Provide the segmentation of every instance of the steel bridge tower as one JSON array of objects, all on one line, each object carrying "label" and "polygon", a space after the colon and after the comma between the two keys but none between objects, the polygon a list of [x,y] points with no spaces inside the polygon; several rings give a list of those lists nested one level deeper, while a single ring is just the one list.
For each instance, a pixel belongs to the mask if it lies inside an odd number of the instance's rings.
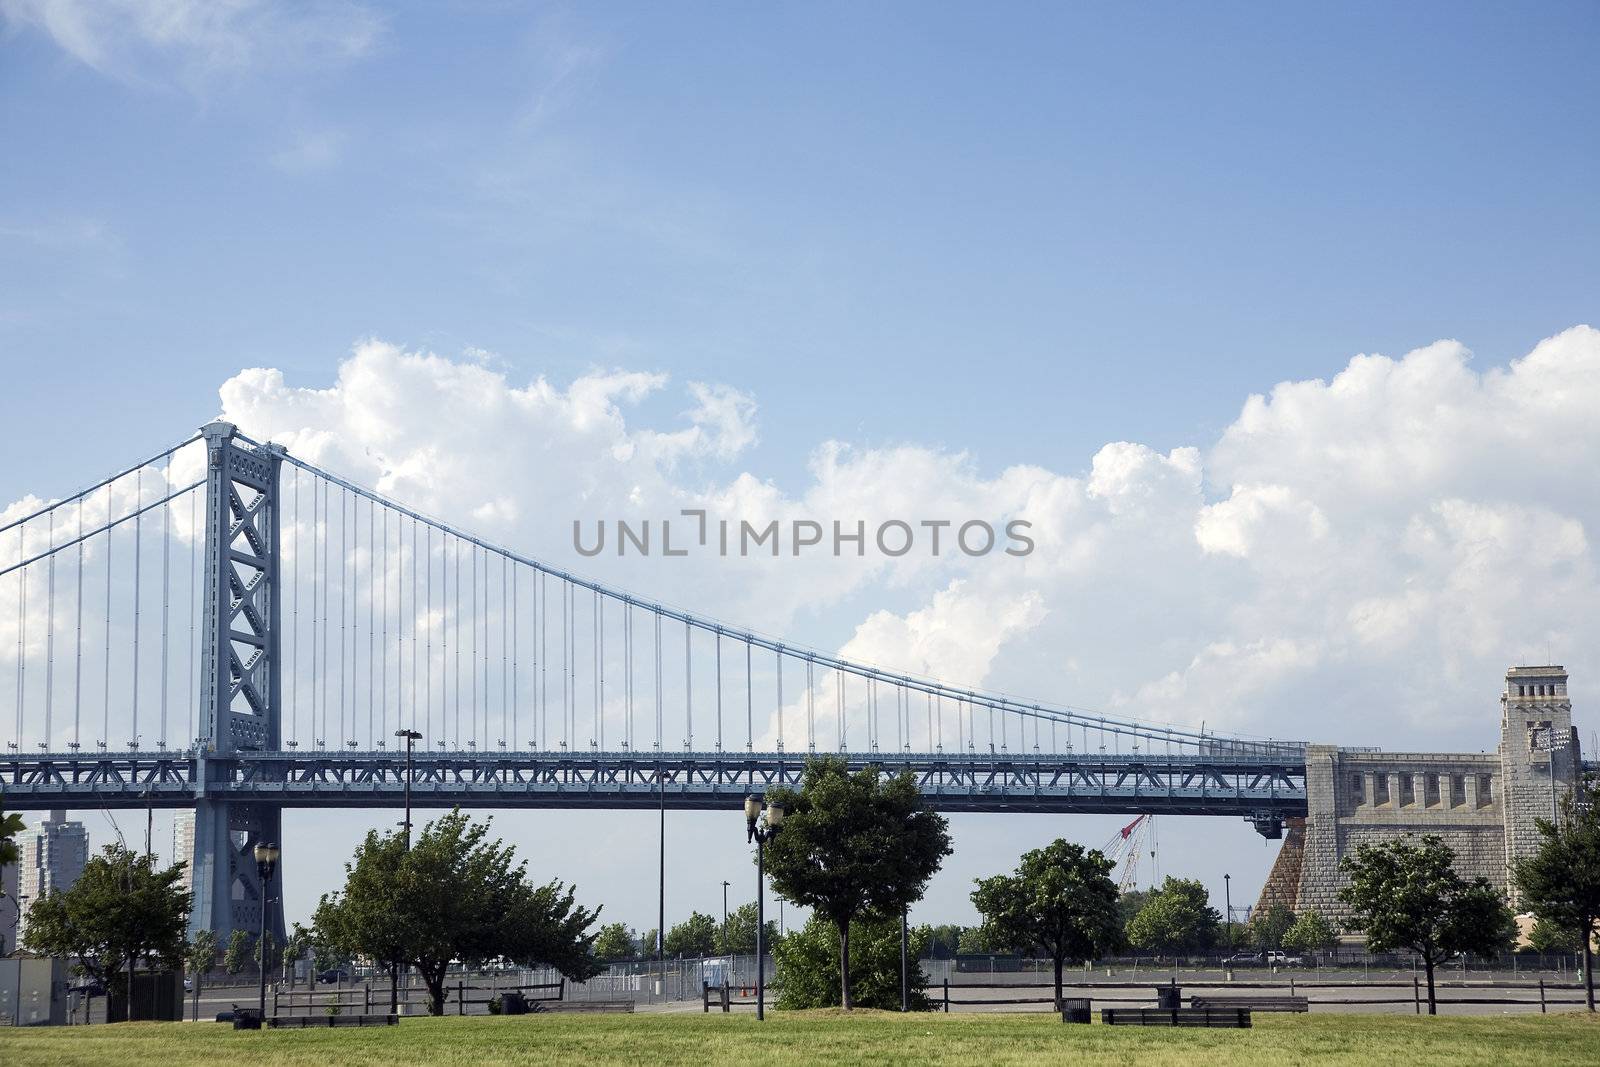
[{"label": "steel bridge tower", "polygon": [[[285,932],[281,892],[265,901],[252,852],[257,842],[281,840],[281,804],[273,801],[231,799],[211,788],[232,772],[234,753],[279,750],[282,707],[279,648],[279,474],[284,451],[280,445],[246,445],[232,424],[217,421],[202,428],[207,454],[201,712],[194,781],[195,827],[191,864],[194,898],[189,935],[209,927],[224,946],[235,929],[258,935],[264,907],[275,944],[283,944]],[[281,870],[275,884],[285,884]]]}]

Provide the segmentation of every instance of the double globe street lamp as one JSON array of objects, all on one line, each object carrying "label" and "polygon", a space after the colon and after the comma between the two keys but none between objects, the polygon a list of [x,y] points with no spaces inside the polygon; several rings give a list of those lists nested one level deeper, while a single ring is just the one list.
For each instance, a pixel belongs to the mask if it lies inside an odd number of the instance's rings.
[{"label": "double globe street lamp", "polygon": [[261,911],[261,922],[257,948],[259,959],[260,980],[259,1001],[259,1018],[265,1020],[267,974],[269,957],[268,934],[268,923],[270,884],[280,855],[279,846],[275,843],[258,842],[254,847],[253,852],[261,887],[260,899]]},{"label": "double globe street lamp", "polygon": [[764,924],[764,845],[780,830],[784,816],[782,804],[772,800],[767,800],[766,811],[762,813],[762,802],[755,795],[748,795],[743,803],[747,826],[747,843],[753,841],[757,844],[758,874],[756,945],[757,967],[757,1020],[764,1021],[764,955],[765,951]]}]

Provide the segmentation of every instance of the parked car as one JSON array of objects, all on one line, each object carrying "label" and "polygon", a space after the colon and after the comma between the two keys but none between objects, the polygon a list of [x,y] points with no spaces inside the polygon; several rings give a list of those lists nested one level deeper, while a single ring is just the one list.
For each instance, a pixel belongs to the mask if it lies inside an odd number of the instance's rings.
[{"label": "parked car", "polygon": [[1223,964],[1237,966],[1257,966],[1262,964],[1263,960],[1261,954],[1250,952],[1239,952],[1224,959]]},{"label": "parked car", "polygon": [[322,971],[316,975],[317,982],[323,984],[333,984],[350,981],[352,976],[350,970],[343,968],[332,968]]},{"label": "parked car", "polygon": [[1281,967],[1299,967],[1304,965],[1304,961],[1300,956],[1287,954],[1280,951],[1271,951],[1266,954],[1268,964]]}]

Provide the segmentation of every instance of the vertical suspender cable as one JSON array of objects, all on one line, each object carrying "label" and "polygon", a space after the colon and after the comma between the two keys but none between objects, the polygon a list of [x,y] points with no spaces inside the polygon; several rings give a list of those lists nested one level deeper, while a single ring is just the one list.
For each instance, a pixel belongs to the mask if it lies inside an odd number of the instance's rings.
[{"label": "vertical suspender cable", "polygon": [[367,680],[368,714],[368,751],[377,748],[378,735],[376,729],[375,652],[377,591],[374,582],[374,571],[377,559],[376,520],[377,506],[369,500],[369,546],[366,591],[368,607],[367,644],[368,676]]},{"label": "vertical suspender cable", "polygon": [[561,686],[562,690],[562,747],[564,751],[571,752],[573,739],[571,727],[572,719],[570,703],[568,666],[570,633],[569,624],[569,608],[570,582],[563,581],[561,588],[562,664]]},{"label": "vertical suspender cable", "polygon": [[471,561],[470,571],[472,586],[470,601],[470,608],[472,615],[470,622],[470,635],[472,639],[472,654],[469,666],[471,677],[471,701],[469,731],[469,746],[474,747],[478,737],[478,664],[479,658],[478,573],[478,547],[473,545],[469,547]]},{"label": "vertical suspender cable", "polygon": [[836,714],[839,751],[844,752],[846,748],[846,726],[844,692],[844,672],[836,669]]},{"label": "vertical suspender cable", "polygon": [[[432,576],[433,572],[432,525],[425,527],[423,560],[425,571],[424,589],[425,603],[423,618],[426,622],[424,684],[424,727],[428,737],[433,737],[432,704],[432,638],[434,633]],[[414,534],[412,567],[413,583],[413,598],[416,594],[416,559]],[[441,665],[441,722],[440,733],[443,734],[443,700],[442,696],[443,670]],[[414,696],[411,728],[415,729],[416,705]],[[440,626],[441,640],[445,631]]]},{"label": "vertical suspender cable", "polygon": [[348,491],[340,486],[340,529],[341,533],[339,603],[339,715],[340,749],[348,739],[346,732],[346,610],[348,602],[350,559],[347,512],[348,506]]},{"label": "vertical suspender cable", "polygon": [[753,688],[752,665],[752,644],[747,637],[746,642],[746,672],[747,694],[747,751],[753,751]]},{"label": "vertical suspender cable", "polygon": [[[157,748],[166,749],[167,734],[169,647],[170,558],[170,524],[171,502],[167,501],[162,508],[163,517],[162,580],[162,616],[160,694],[160,734]],[[166,480],[170,485],[170,476]],[[168,467],[170,473],[170,459]]]},{"label": "vertical suspender cable", "polygon": [[454,738],[454,746],[458,751],[461,747],[460,734],[460,656],[461,646],[460,623],[460,544],[452,538],[450,543],[454,545],[454,566],[453,605],[452,610],[455,648],[453,660],[454,672],[453,684]]},{"label": "vertical suspender cable", "polygon": [[604,599],[599,597],[597,592],[596,604],[597,618],[596,622],[597,640],[597,707],[599,711],[599,725],[598,729],[601,750],[605,748],[604,707],[604,641],[605,637],[604,618]]},{"label": "vertical suspender cable", "polygon": [[538,694],[536,711],[539,749],[543,751],[548,749],[548,730],[547,726],[548,712],[547,687],[548,662],[547,651],[547,610],[548,582],[546,573],[539,570],[536,574],[536,610]]},{"label": "vertical suspender cable", "polygon": [[715,633],[716,709],[716,750],[721,753],[723,742],[722,713],[722,657],[721,653],[722,635],[720,626]]},{"label": "vertical suspender cable", "polygon": [[[380,745],[386,745],[390,732],[388,728],[388,685],[387,670],[389,654],[388,645],[389,601],[389,509],[385,506],[382,510],[382,573],[380,582],[381,610],[381,631],[379,644],[381,659],[379,667],[379,701],[382,717],[382,724]],[[403,721],[397,714],[397,725]]]},{"label": "vertical suspender cable", "polygon": [[46,675],[43,741],[39,742],[41,749],[48,750],[53,744],[53,684],[55,568],[54,537],[55,510],[51,509],[48,517],[47,528],[47,547],[50,552],[46,565],[47,575]]},{"label": "vertical suspender cable", "polygon": [[411,559],[411,588],[412,628],[410,684],[410,712],[407,729],[415,731],[418,706],[418,664],[420,644],[418,634],[419,624],[423,621],[420,617],[418,609],[419,603],[417,595],[418,533],[418,522],[413,517],[410,559]]},{"label": "vertical suspender cable", "polygon": [[[510,654],[511,663],[509,697],[511,721],[511,746],[514,751],[519,745],[518,723],[520,679],[518,664],[520,645],[518,630],[519,615],[518,606],[518,570],[515,564],[509,566],[511,602],[510,639],[511,643]],[[505,583],[508,564],[506,558],[502,556],[502,601],[505,596]],[[503,612],[502,633],[504,644],[505,622]],[[507,687],[503,678],[503,691]]]},{"label": "vertical suspender cable", "polygon": [[76,503],[78,534],[75,593],[76,601],[74,687],[74,722],[72,747],[74,751],[81,749],[81,694],[82,672],[83,630],[83,577],[85,546],[83,540],[83,510],[85,502],[81,496]]},{"label": "vertical suspender cable", "polygon": [[625,678],[625,748],[631,752],[635,747],[633,699],[634,695],[633,654],[633,636],[632,631],[633,605],[631,600],[624,599],[624,656]]},{"label": "vertical suspender cable", "polygon": [[655,633],[654,638],[655,652],[654,659],[655,683],[654,687],[655,703],[655,748],[658,753],[663,750],[663,697],[662,688],[663,682],[662,659],[661,616],[660,612],[653,612]]},{"label": "vertical suspender cable", "polygon": [[808,654],[806,667],[807,687],[807,731],[808,751],[815,752],[815,712],[814,689],[814,657]]},{"label": "vertical suspender cable", "polygon": [[[131,726],[129,744],[130,750],[137,748],[140,738],[138,726],[140,657],[140,628],[142,585],[141,579],[142,557],[142,510],[138,510],[135,519],[132,651]],[[141,466],[136,475],[135,509],[142,509],[142,479],[143,467]]]},{"label": "vertical suspender cable", "polygon": [[[299,627],[298,622],[298,566],[300,555],[298,545],[298,534],[300,523],[300,468],[295,465],[293,486],[294,520],[291,529],[291,577],[290,581],[291,597],[291,651],[292,669],[290,675],[290,708],[291,726],[288,747],[296,747],[298,735],[297,726],[298,705],[297,700],[298,678],[301,668],[298,650]],[[195,540],[199,539],[199,532],[197,528],[194,532]],[[196,729],[196,739],[200,737],[200,731]]]},{"label": "vertical suspender cable", "polygon": [[775,652],[776,668],[777,724],[777,750],[780,752],[784,751],[783,695],[782,673],[783,665],[783,655],[781,649]]},{"label": "vertical suspender cable", "polygon": [[[109,724],[111,664],[111,632],[113,569],[112,550],[114,546],[113,531],[107,530],[106,535],[106,564],[105,607],[103,619],[104,628],[103,719],[102,738],[99,745],[103,750],[109,748],[110,736]],[[106,521],[110,523],[112,507],[111,488],[109,483],[106,488]]]},{"label": "vertical suspender cable", "polygon": [[[26,666],[26,612],[28,567],[21,567],[19,578],[17,664],[17,684],[15,718],[15,746],[20,755],[24,745],[23,727],[24,723],[25,676]],[[18,561],[26,559],[25,541],[26,523],[18,524]]]},{"label": "vertical suspender cable", "polygon": [[691,640],[692,627],[686,619],[684,632],[685,642],[685,678],[686,714],[685,751],[693,751],[692,681]]}]

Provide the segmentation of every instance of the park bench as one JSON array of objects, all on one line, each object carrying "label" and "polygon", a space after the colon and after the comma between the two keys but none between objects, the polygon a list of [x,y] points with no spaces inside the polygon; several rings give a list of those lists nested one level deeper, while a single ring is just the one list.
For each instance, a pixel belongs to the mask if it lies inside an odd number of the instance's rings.
[{"label": "park bench", "polygon": [[1256,995],[1231,995],[1227,996],[1195,995],[1190,998],[1191,1005],[1196,1008],[1243,1008],[1265,1012],[1295,1012],[1304,1013],[1309,1011],[1309,999],[1304,996],[1290,995],[1260,994]]},{"label": "park bench", "polygon": [[1109,1025],[1226,1028],[1251,1028],[1251,1014],[1249,1008],[1190,1008],[1135,1008],[1101,1009],[1102,1024]]},{"label": "park bench", "polygon": [[308,1028],[359,1027],[397,1025],[400,1017],[396,1014],[382,1014],[344,1013],[335,1014],[299,1015],[282,1015],[268,1018],[267,1025],[271,1028]]},{"label": "park bench", "polygon": [[548,1001],[540,1003],[540,1007],[534,1008],[530,1005],[531,1010],[543,1012],[560,1013],[634,1013],[635,1003],[631,1000],[569,1000],[567,1001]]}]

